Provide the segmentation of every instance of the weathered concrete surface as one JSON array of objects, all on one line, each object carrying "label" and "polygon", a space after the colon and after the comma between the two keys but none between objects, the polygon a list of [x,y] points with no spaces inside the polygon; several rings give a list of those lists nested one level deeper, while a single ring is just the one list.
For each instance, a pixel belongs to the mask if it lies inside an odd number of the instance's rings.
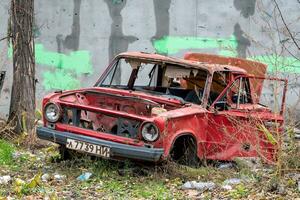
[{"label": "weathered concrete surface", "polygon": [[[293,112],[300,113],[299,93],[300,87],[299,82],[300,62],[292,57],[281,45],[285,44],[289,51],[299,58],[300,54],[290,42],[280,19],[274,10],[274,5],[271,0],[213,0],[209,1],[201,0],[166,0],[162,1],[156,0],[51,0],[37,0],[35,4],[36,24],[35,28],[37,75],[39,81],[37,85],[37,96],[39,102],[43,95],[56,89],[69,89],[93,85],[109,62],[117,53],[129,50],[136,51],[157,52],[179,57],[188,51],[206,52],[261,60],[269,64],[269,74],[275,69],[280,72],[280,76],[287,77],[290,81],[288,96],[288,104]],[[11,62],[7,41],[1,41],[0,46],[0,62],[1,70],[7,70],[6,79],[0,100],[0,117],[5,117],[8,111],[12,79]],[[278,3],[291,30],[295,32],[300,30],[299,15],[300,5],[297,0],[284,1],[278,0]],[[6,37],[9,6],[9,0],[2,0],[0,4],[0,10],[2,14],[0,20],[0,38]],[[277,34],[275,23],[275,19],[280,30],[283,30],[283,34]],[[277,53],[278,56],[269,56]]]}]

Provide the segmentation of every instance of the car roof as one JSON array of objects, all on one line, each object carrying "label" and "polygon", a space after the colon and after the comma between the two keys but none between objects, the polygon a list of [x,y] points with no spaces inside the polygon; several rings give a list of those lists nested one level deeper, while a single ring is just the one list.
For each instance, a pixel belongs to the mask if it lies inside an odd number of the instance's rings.
[{"label": "car roof", "polygon": [[184,59],[186,60],[190,60],[208,63],[224,65],[229,65],[234,71],[233,67],[238,67],[238,68],[246,70],[248,74],[250,74],[258,76],[265,76],[265,75],[267,71],[267,65],[263,63],[257,61],[236,57],[230,57],[218,55],[202,53],[189,52],[184,55]]},{"label": "car roof", "polygon": [[191,68],[204,70],[210,73],[211,74],[216,71],[229,71],[240,74],[245,74],[248,72],[247,71],[239,67],[234,66],[226,64],[222,64],[205,62],[201,62],[194,60],[183,59],[171,57],[153,53],[137,52],[126,52],[119,54],[116,58],[122,57],[126,58],[130,58],[148,61],[153,61],[166,63],[184,66],[186,68]]}]

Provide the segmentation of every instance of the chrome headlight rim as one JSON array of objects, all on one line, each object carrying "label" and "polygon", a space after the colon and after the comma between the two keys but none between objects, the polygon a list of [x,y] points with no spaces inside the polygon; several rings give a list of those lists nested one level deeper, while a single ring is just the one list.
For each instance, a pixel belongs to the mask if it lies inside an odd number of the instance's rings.
[{"label": "chrome headlight rim", "polygon": [[[144,122],[141,126],[141,135],[143,139],[144,140],[148,142],[154,142],[158,140],[160,135],[159,129],[158,128],[155,123],[151,122]],[[149,128],[149,126],[152,126],[154,128],[155,132],[155,137],[153,137],[153,135],[145,132],[145,130],[144,132],[145,128]],[[152,135],[152,138],[147,137],[147,133],[148,134],[148,136]]]},{"label": "chrome headlight rim", "polygon": [[[49,122],[54,123],[58,121],[61,117],[62,113],[62,110],[60,106],[56,103],[52,102],[48,102],[44,107],[43,114],[44,112],[44,118]],[[54,119],[50,119],[47,115],[47,109],[51,106],[55,106],[55,107],[57,110],[57,117]]]}]

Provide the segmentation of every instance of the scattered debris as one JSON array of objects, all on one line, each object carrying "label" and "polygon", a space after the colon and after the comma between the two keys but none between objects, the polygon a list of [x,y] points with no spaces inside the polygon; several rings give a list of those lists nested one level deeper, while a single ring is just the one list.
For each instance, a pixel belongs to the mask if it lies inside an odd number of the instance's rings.
[{"label": "scattered debris", "polygon": [[230,169],[235,167],[235,164],[231,162],[227,163],[223,163],[218,166],[218,169]]},{"label": "scattered debris", "polygon": [[182,189],[186,190],[187,189],[205,190],[211,190],[215,188],[216,186],[216,184],[212,182],[199,182],[193,181],[189,181],[183,184]]},{"label": "scattered debris", "polygon": [[47,174],[43,174],[41,178],[43,182],[46,182],[50,180],[50,175],[46,173]]},{"label": "scattered debris", "polygon": [[222,189],[227,190],[232,190],[233,189],[231,185],[224,185],[223,184]]},{"label": "scattered debris", "polygon": [[222,183],[225,185],[236,185],[242,183],[242,179],[234,178],[230,178],[232,179],[227,179]]},{"label": "scattered debris", "polygon": [[278,188],[278,194],[282,194],[282,195],[286,194],[286,190],[284,186],[283,185],[279,185]]},{"label": "scattered debris", "polygon": [[297,182],[298,181],[300,181],[300,174],[298,173],[288,173],[287,176],[288,177]]},{"label": "scattered debris", "polygon": [[1,176],[0,179],[0,185],[4,184],[2,185],[4,185],[8,184],[11,180],[11,176],[7,175],[5,176]]},{"label": "scattered debris", "polygon": [[88,172],[86,172],[77,177],[77,180],[82,181],[87,181],[92,175],[92,173]]},{"label": "scattered debris", "polygon": [[67,177],[65,175],[55,174],[54,177],[55,180],[58,181],[62,181]]}]

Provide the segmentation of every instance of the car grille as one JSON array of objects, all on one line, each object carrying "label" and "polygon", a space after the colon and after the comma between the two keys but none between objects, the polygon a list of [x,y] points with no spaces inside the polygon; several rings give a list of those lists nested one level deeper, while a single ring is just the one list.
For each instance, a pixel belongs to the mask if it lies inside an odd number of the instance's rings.
[{"label": "car grille", "polygon": [[62,123],[82,128],[93,130],[99,132],[99,134],[104,133],[112,134],[125,137],[134,139],[138,137],[138,132],[141,122],[134,120],[116,116],[110,116],[105,114],[88,111],[75,108],[71,108],[65,107],[63,111]]}]

